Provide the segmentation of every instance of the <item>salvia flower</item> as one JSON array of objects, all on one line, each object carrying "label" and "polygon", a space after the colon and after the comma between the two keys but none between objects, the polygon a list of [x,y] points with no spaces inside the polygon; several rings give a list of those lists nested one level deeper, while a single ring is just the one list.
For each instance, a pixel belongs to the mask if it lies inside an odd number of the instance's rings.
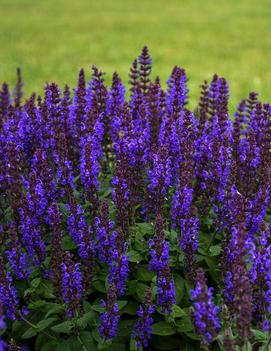
[{"label": "salvia flower", "polygon": [[[1,305],[0,306],[0,330],[5,329],[6,327],[5,319],[3,313],[3,311]],[[0,351],[5,351],[6,344],[4,340],[0,339]]]},{"label": "salvia flower", "polygon": [[149,268],[156,271],[157,275],[157,301],[163,312],[171,313],[172,306],[175,302],[175,292],[174,281],[171,275],[169,264],[169,245],[165,238],[163,220],[162,214],[158,213],[157,215],[156,222],[155,235],[153,239],[151,239],[149,243],[151,258],[149,265]]},{"label": "salvia flower", "polygon": [[117,302],[117,288],[114,282],[108,286],[110,287],[109,288],[107,294],[107,301],[101,301],[101,306],[105,308],[105,312],[103,312],[100,316],[100,324],[98,328],[100,334],[105,340],[109,340],[117,336],[119,319],[120,319],[120,315],[118,314],[119,310]]},{"label": "salvia flower", "polygon": [[161,211],[168,189],[171,184],[172,174],[172,167],[171,158],[169,154],[168,146],[165,144],[159,148],[157,153],[153,154],[152,166],[148,171],[147,175],[150,182],[148,188],[149,193],[150,191],[152,203],[155,207],[155,213]]},{"label": "salvia flower", "polygon": [[69,200],[70,204],[66,206],[70,213],[67,221],[69,230],[71,237],[74,242],[78,247],[78,254],[82,261],[83,265],[82,271],[83,275],[83,280],[84,292],[87,292],[91,284],[94,268],[95,246],[92,236],[92,232],[91,227],[87,224],[82,207],[77,203],[75,198],[72,193]]},{"label": "salvia flower", "polygon": [[168,82],[168,90],[166,98],[167,112],[175,118],[179,115],[180,111],[184,108],[184,106],[187,102],[187,96],[188,90],[186,85],[187,81],[185,70],[181,68],[176,66],[173,70],[170,78]]},{"label": "salvia flower", "polygon": [[262,324],[264,330],[269,330],[268,321],[265,319],[271,314],[271,272],[270,268],[271,262],[271,256],[270,233],[270,228],[263,231],[260,237],[255,241],[255,245],[251,253],[251,266],[250,277],[252,285],[253,293],[253,311],[259,324]]},{"label": "salvia flower", "polygon": [[4,265],[3,259],[4,258],[0,257],[0,303],[4,312],[6,316],[12,320],[15,320],[18,316],[20,312],[19,305],[19,303],[16,291],[13,285],[13,280],[11,275],[10,272],[6,272]]},{"label": "salvia flower", "polygon": [[54,292],[57,298],[60,299],[61,293],[61,274],[62,276],[61,267],[63,256],[62,239],[63,235],[62,231],[61,220],[62,220],[60,210],[57,203],[53,202],[48,210],[48,221],[52,232],[51,247],[51,275]]},{"label": "salvia flower", "polygon": [[35,265],[40,265],[44,261],[45,257],[46,247],[45,249],[45,244],[42,238],[42,234],[41,229],[36,221],[36,219],[31,212],[29,206],[30,203],[25,203],[25,206],[19,209],[20,219],[20,223],[19,227],[22,234],[23,241],[27,249],[29,256]]},{"label": "salvia flower", "polygon": [[149,346],[148,345],[149,339],[151,338],[151,334],[152,330],[151,326],[153,322],[153,318],[151,317],[154,313],[155,311],[155,307],[153,303],[152,302],[152,292],[150,288],[147,288],[145,294],[145,299],[143,304],[141,304],[137,312],[137,314],[139,318],[134,327],[134,329],[132,333],[132,337],[135,339],[137,348],[141,348]]},{"label": "salvia flower", "polygon": [[130,194],[128,181],[129,171],[129,166],[127,158],[123,156],[123,158],[117,161],[115,170],[114,175],[112,178],[112,183],[113,187],[112,192],[112,198],[117,210],[117,224],[121,226],[123,233],[127,234],[128,229],[129,225],[130,198]]},{"label": "salvia flower", "polygon": [[97,252],[99,256],[100,261],[104,263],[110,263],[111,259],[112,259],[111,254],[112,249],[114,249],[117,232],[113,230],[114,226],[114,222],[110,220],[109,215],[109,205],[107,201],[104,201],[102,205],[100,213],[98,217],[96,217],[94,222],[96,234],[96,239],[97,241],[96,246]]},{"label": "salvia flower", "polygon": [[10,265],[17,278],[21,280],[24,279],[28,278],[30,272],[28,256],[27,256],[26,252],[24,252],[22,244],[19,239],[16,231],[16,227],[14,223],[11,223],[9,227],[9,235],[8,248],[5,252],[6,255]]},{"label": "salvia flower", "polygon": [[82,143],[81,153],[80,160],[80,169],[81,181],[87,194],[87,198],[91,203],[94,208],[98,207],[97,191],[98,191],[100,183],[98,177],[99,177],[100,167],[98,154],[99,150],[96,150],[95,144],[93,141],[93,136],[89,136],[89,137],[83,140]]},{"label": "salvia flower", "polygon": [[246,225],[246,203],[241,195],[233,185],[231,190],[231,194],[228,200],[228,210],[229,227],[225,239],[226,245],[225,245],[222,264],[223,264],[224,282],[225,288],[223,292],[225,302],[229,309],[231,316],[236,319],[236,328],[238,335],[238,337],[236,341],[237,345],[242,346],[248,341],[251,336],[251,332],[252,312],[253,308],[252,301],[252,285],[250,279],[250,274],[248,270],[248,254],[253,251],[253,243],[249,235],[247,226]]},{"label": "salvia flower", "polygon": [[219,319],[218,320],[219,307],[214,304],[213,299],[213,288],[208,288],[206,284],[206,280],[204,272],[200,267],[197,272],[196,280],[196,284],[195,288],[190,291],[191,300],[193,301],[193,308],[191,313],[191,317],[196,330],[200,334],[202,338],[202,344],[206,345],[210,344],[217,335],[221,327]]},{"label": "salvia flower", "polygon": [[[111,258],[109,264],[109,273],[108,280],[109,284],[115,283],[117,287],[117,291],[118,296],[122,296],[125,292],[126,288],[126,283],[129,271],[129,258],[127,252],[127,245],[125,242],[122,246],[122,247],[118,245],[113,249],[111,251]],[[116,238],[117,242],[118,238]]]},{"label": "salvia flower", "polygon": [[79,315],[80,311],[80,300],[81,302],[83,288],[82,287],[82,275],[80,269],[80,264],[74,262],[70,254],[67,252],[64,258],[64,262],[61,264],[62,278],[62,294],[63,300],[67,308],[67,318],[71,318]]}]

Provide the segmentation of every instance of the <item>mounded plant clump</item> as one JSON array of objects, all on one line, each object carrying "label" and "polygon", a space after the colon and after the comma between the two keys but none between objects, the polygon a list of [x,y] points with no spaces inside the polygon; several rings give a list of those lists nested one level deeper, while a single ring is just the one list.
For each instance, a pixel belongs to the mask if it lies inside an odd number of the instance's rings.
[{"label": "mounded plant clump", "polygon": [[54,83],[45,85],[44,97],[33,95],[23,103],[20,70],[17,84],[12,96],[5,82],[0,91],[0,306],[1,350],[74,351],[117,350],[219,350],[230,351],[269,350],[270,337],[271,287],[270,181],[271,171],[271,106],[260,102],[256,93],[241,101],[234,116],[230,117],[228,109],[229,91],[228,82],[215,74],[210,83],[203,82],[198,108],[193,112],[187,108],[188,93],[186,72],[175,66],[164,90],[158,78],[151,80],[152,61],[146,46],[139,57],[133,62],[130,72],[130,85],[127,92],[118,75],[114,72],[111,88],[105,86],[103,72],[93,66],[90,82],[86,83],[85,72],[80,70],[77,87],[72,92],[67,85],[63,91]]}]

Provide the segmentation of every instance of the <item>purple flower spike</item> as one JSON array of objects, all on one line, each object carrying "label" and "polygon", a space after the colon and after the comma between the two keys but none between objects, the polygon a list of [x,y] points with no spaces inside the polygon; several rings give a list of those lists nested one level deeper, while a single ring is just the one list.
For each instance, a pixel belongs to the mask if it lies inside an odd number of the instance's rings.
[{"label": "purple flower spike", "polygon": [[83,290],[82,283],[82,276],[80,270],[80,264],[73,261],[71,255],[67,252],[64,258],[64,262],[61,264],[62,276],[62,294],[63,300],[67,308],[67,318],[71,319],[79,314],[80,310],[80,304],[82,297]]},{"label": "purple flower spike", "polygon": [[135,325],[134,329],[132,333],[132,336],[136,342],[137,348],[141,348],[149,346],[148,345],[149,339],[151,338],[151,334],[152,330],[151,326],[153,322],[153,318],[151,316],[155,311],[155,307],[153,303],[152,302],[152,292],[150,288],[147,288],[145,294],[145,298],[144,302],[139,308],[137,312],[137,314],[139,318]]},{"label": "purple flower spike", "polygon": [[191,313],[191,317],[194,324],[196,330],[202,337],[202,344],[207,345],[211,343],[216,336],[221,327],[220,322],[218,318],[219,307],[213,303],[213,288],[208,288],[206,284],[206,280],[205,275],[203,269],[199,268],[197,272],[195,289],[191,290],[190,295],[193,302],[193,308]]},{"label": "purple flower spike", "polygon": [[117,336],[118,328],[118,324],[120,317],[118,314],[119,311],[117,301],[117,288],[116,286],[113,282],[109,287],[109,289],[107,295],[107,300],[106,302],[102,301],[101,304],[102,307],[105,307],[106,311],[100,315],[100,324],[98,329],[99,329],[100,334],[105,340],[109,340]]},{"label": "purple flower spike", "polygon": [[155,237],[151,239],[149,243],[151,256],[151,260],[149,264],[149,268],[156,271],[157,275],[157,303],[161,308],[163,313],[171,313],[172,306],[175,302],[175,294],[174,281],[171,275],[169,264],[169,245],[165,238],[163,222],[163,218],[161,214],[158,214],[156,220]]}]

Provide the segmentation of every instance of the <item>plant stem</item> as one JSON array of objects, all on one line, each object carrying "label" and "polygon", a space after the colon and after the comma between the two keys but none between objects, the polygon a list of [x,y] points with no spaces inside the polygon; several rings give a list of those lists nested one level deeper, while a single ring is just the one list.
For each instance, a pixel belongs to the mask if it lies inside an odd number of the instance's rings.
[{"label": "plant stem", "polygon": [[82,350],[84,351],[88,351],[85,346],[81,338],[80,337],[79,331],[78,328],[78,320],[79,314],[77,308],[75,311],[75,331],[77,335],[77,338],[82,347]]},{"label": "plant stem", "polygon": [[269,346],[271,342],[271,335],[270,335],[267,342],[264,347],[262,351],[268,351]]},{"label": "plant stem", "polygon": [[[32,327],[32,328],[37,329],[37,326],[32,323],[28,320],[21,314],[20,313],[20,318],[27,324]],[[43,334],[52,340],[56,340],[57,339],[48,333],[44,331],[41,331],[42,335]]]},{"label": "plant stem", "polygon": [[88,351],[85,346],[83,342],[80,337],[79,332],[78,330],[77,333],[77,337],[79,342],[82,346],[83,351]]}]

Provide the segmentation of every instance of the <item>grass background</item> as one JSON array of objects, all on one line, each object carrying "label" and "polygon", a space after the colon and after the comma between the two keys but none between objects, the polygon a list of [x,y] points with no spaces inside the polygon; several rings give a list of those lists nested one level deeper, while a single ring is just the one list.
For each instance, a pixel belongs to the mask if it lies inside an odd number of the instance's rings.
[{"label": "grass background", "polygon": [[271,0],[184,0],[11,0],[0,0],[0,80],[14,84],[16,67],[21,66],[27,94],[36,91],[40,92],[45,82],[57,81],[62,87],[66,82],[75,86],[78,70],[83,66],[90,76],[90,65],[95,64],[111,75],[116,69],[126,83],[127,73],[131,62],[139,53],[144,44],[148,45],[154,61],[153,75],[159,74],[165,82],[175,64],[185,67],[188,75],[191,100],[191,107],[195,106],[199,93],[199,86],[204,79],[210,79],[215,72],[226,77],[230,81],[231,93],[231,110],[235,106],[238,100],[244,97],[252,90],[258,91],[264,101],[271,100]]}]

